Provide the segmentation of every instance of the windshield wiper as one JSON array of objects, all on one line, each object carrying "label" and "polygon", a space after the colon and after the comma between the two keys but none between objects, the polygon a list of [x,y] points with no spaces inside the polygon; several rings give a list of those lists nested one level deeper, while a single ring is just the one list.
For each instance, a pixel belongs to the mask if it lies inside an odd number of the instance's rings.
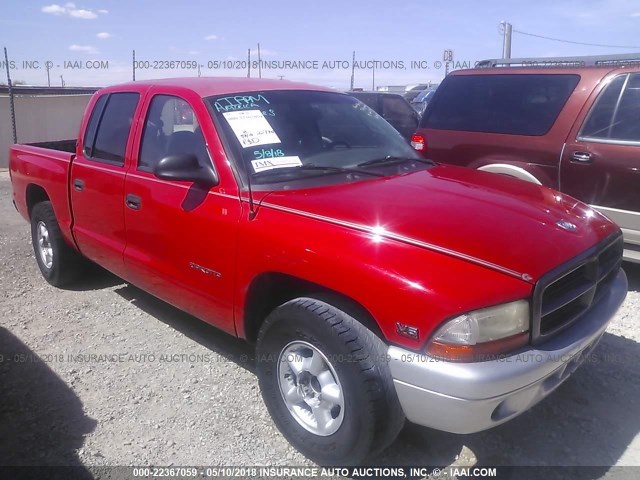
[{"label": "windshield wiper", "polygon": [[384,177],[385,175],[368,171],[345,167],[323,166],[311,164],[305,164],[298,166],[289,166],[281,168],[276,168],[263,173],[267,175],[275,174],[284,170],[288,172],[295,171],[323,171],[339,173],[355,173],[378,177]]},{"label": "windshield wiper", "polygon": [[357,164],[357,167],[362,167],[376,165],[387,164],[391,164],[405,162],[417,162],[432,165],[434,165],[434,162],[430,160],[419,158],[404,157],[398,156],[393,156],[389,155],[389,156],[373,159]]}]

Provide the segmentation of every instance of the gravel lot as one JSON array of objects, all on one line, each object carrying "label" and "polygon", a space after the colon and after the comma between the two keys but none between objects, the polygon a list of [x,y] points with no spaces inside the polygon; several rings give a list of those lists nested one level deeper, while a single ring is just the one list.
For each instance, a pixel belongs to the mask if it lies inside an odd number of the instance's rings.
[{"label": "gravel lot", "polygon": [[[30,244],[29,227],[11,206],[9,177],[7,172],[0,172],[0,455],[0,465],[310,465],[307,460],[290,447],[271,422],[260,397],[249,346],[181,312],[105,272],[97,271],[76,290],[59,290],[48,285],[39,274]],[[488,432],[461,437],[414,426],[406,427],[397,442],[379,458],[380,465],[593,465],[603,467],[590,470],[590,478],[610,477],[612,465],[640,465],[640,265],[624,264],[631,285],[627,299],[596,351],[596,359],[583,367],[545,401],[521,417]]]}]

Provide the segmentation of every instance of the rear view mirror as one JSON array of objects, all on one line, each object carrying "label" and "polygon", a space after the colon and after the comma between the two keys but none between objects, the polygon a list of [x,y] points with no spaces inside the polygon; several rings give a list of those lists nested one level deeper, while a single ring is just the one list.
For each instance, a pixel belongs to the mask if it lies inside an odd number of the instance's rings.
[{"label": "rear view mirror", "polygon": [[178,154],[165,157],[159,161],[154,170],[154,175],[160,179],[178,181],[189,181],[204,187],[210,187],[218,184],[218,177],[212,166],[202,166],[194,154]]}]

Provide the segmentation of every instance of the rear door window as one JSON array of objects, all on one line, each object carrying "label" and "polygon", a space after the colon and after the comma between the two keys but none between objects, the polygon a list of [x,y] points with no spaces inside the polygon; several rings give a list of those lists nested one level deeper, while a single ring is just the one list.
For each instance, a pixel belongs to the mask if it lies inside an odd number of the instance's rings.
[{"label": "rear door window", "polygon": [[114,93],[109,95],[97,125],[97,131],[92,145],[87,145],[90,149],[92,159],[123,166],[127,143],[135,110],[139,99],[139,93],[127,92],[125,93]]},{"label": "rear door window", "polygon": [[84,147],[83,151],[85,156],[89,157],[93,157],[93,149],[98,125],[102,116],[103,110],[109,95],[108,94],[100,96],[94,105],[83,141],[84,143]]},{"label": "rear door window", "polygon": [[361,94],[353,95],[353,96],[373,110],[378,111],[378,94],[359,93]]},{"label": "rear door window", "polygon": [[385,118],[390,118],[397,119],[407,117],[412,117],[415,115],[414,111],[408,103],[402,97],[398,97],[391,95],[382,95],[382,116]]},{"label": "rear door window", "polygon": [[621,142],[640,142],[640,74],[625,74],[614,78],[597,99],[584,124],[579,135],[579,139],[590,140],[599,140]]},{"label": "rear door window", "polygon": [[448,77],[438,89],[423,118],[421,127],[435,129],[535,136],[544,135],[549,131],[579,81],[580,76],[571,74],[528,74],[524,75],[502,74],[493,75],[464,75]]}]

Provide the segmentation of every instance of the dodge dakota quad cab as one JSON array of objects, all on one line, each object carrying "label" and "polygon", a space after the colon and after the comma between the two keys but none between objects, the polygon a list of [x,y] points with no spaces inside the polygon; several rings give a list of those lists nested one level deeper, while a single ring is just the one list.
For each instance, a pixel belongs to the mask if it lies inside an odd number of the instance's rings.
[{"label": "dodge dakota quad cab", "polygon": [[[640,67],[637,59],[634,66],[618,66],[629,55],[624,55],[619,61],[616,56],[598,57],[577,57],[573,59],[521,59],[485,61],[490,68],[455,71],[443,81],[426,109],[413,141],[423,155],[437,162],[467,167],[510,176],[551,187],[587,203],[613,220],[622,228],[625,244],[624,259],[640,263]],[[575,67],[592,61],[599,65]],[[506,69],[496,65],[512,65]]]},{"label": "dodge dakota quad cab", "polygon": [[524,412],[566,380],[595,346],[627,293],[627,279],[621,268],[622,234],[614,223],[584,204],[549,188],[455,166],[438,166],[420,157],[386,121],[353,97],[324,88],[282,81],[246,79],[191,78],[136,82],[99,90],[89,103],[77,140],[39,145],[14,145],[9,154],[15,207],[30,222],[36,261],[46,281],[58,287],[77,279],[84,259],[89,259],[135,285],[225,331],[256,344],[257,374],[264,402],[278,428],[298,450],[320,464],[346,464],[363,462],[392,443],[405,421],[457,433],[475,432],[498,425]]}]

